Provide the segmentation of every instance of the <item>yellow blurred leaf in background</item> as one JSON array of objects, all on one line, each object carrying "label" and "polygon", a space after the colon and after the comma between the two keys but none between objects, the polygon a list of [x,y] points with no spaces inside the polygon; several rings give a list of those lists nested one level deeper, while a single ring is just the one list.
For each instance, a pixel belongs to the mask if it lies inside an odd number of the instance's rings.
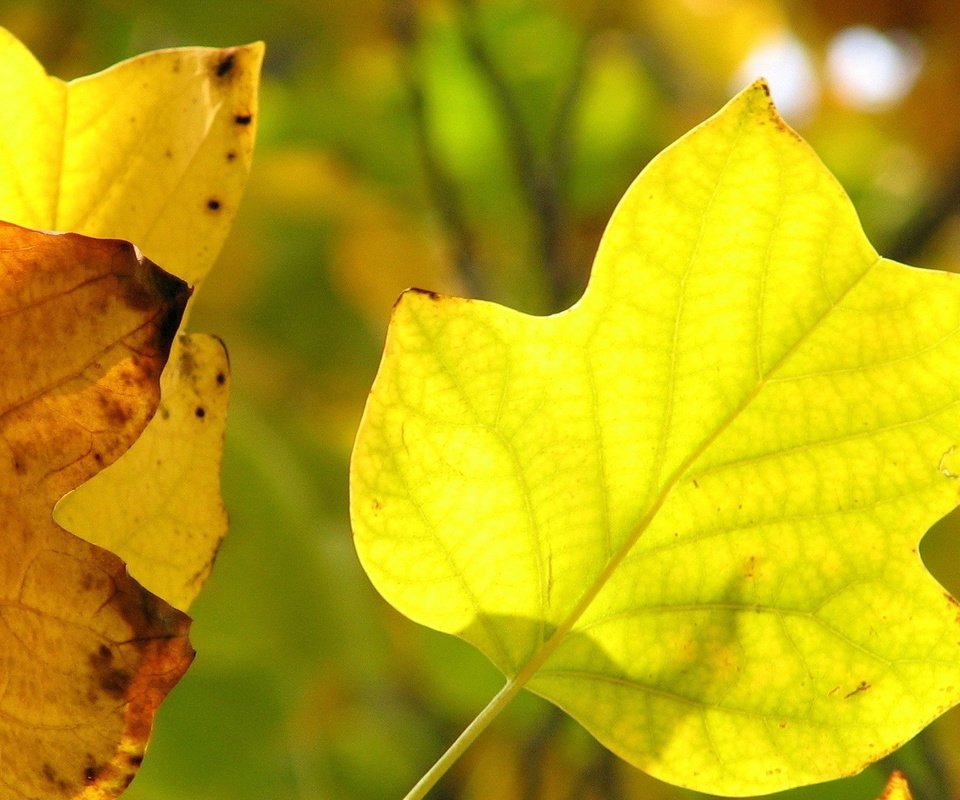
[{"label": "yellow blurred leaf in background", "polygon": [[913,796],[910,790],[908,782],[905,776],[900,771],[896,771],[891,774],[885,788],[877,800],[913,800]]}]

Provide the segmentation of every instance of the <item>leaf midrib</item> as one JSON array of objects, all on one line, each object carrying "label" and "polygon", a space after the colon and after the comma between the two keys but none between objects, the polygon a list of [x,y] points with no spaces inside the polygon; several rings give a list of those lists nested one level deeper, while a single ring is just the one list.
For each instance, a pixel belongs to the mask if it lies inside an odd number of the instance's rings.
[{"label": "leaf midrib", "polygon": [[507,684],[520,690],[530,680],[565,639],[633,549],[640,538],[653,522],[668,498],[684,476],[696,462],[712,445],[747,409],[776,374],[843,303],[882,260],[878,254],[823,311],[757,382],[741,401],[691,452],[673,471],[664,482],[660,491],[646,513],[639,520],[621,546],[617,549],[568,615],[563,619],[549,639],[530,658]]}]

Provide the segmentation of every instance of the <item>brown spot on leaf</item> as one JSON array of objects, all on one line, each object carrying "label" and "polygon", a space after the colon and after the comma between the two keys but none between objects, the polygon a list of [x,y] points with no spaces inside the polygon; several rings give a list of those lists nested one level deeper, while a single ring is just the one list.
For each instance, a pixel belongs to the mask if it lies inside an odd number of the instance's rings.
[{"label": "brown spot on leaf", "polygon": [[252,114],[235,114],[234,119],[235,123],[239,125],[249,125],[253,120]]},{"label": "brown spot on leaf", "polygon": [[219,200],[215,198],[210,198],[207,202],[207,208],[212,211],[219,211],[221,207],[221,204]]},{"label": "brown spot on leaf", "polygon": [[216,65],[215,70],[216,75],[221,78],[225,77],[233,70],[235,63],[235,51],[231,50],[226,52]]},{"label": "brown spot on leaf", "polygon": [[871,684],[865,681],[861,681],[857,687],[851,691],[844,695],[844,699],[848,699],[871,688]]},{"label": "brown spot on leaf", "polygon": [[225,157],[228,162],[231,162],[235,160],[237,155],[235,151],[232,150],[227,152]]},{"label": "brown spot on leaf", "polygon": [[206,413],[205,409],[201,406],[197,406],[195,410],[195,416],[200,419],[204,418]]},{"label": "brown spot on leaf", "polygon": [[[112,399],[101,393],[98,397],[98,401],[101,411],[106,421],[114,428],[120,428],[127,424],[133,415],[132,410],[121,402]],[[94,457],[99,464],[103,461],[102,454],[96,453]]]},{"label": "brown spot on leaf", "polygon": [[96,683],[102,691],[117,700],[124,698],[132,679],[131,675],[127,670],[113,667],[113,653],[110,648],[105,645],[101,645],[96,652],[91,654],[89,661],[94,673],[94,678]]},{"label": "brown spot on leaf", "polygon": [[83,778],[85,783],[92,784],[102,770],[102,766],[97,765],[93,755],[88,753],[86,757],[86,763],[83,769]]},{"label": "brown spot on leaf", "polygon": [[51,764],[45,762],[42,767],[42,774],[44,778],[51,787],[57,791],[65,795],[69,793],[71,788],[66,780],[62,778]]},{"label": "brown spot on leaf", "polygon": [[218,372],[216,376],[216,383],[221,386],[225,384],[226,380],[226,375],[222,372]]},{"label": "brown spot on leaf", "polygon": [[420,296],[435,302],[439,302],[443,299],[443,295],[433,291],[412,287],[403,292],[393,306],[396,307],[405,296],[409,294]]}]

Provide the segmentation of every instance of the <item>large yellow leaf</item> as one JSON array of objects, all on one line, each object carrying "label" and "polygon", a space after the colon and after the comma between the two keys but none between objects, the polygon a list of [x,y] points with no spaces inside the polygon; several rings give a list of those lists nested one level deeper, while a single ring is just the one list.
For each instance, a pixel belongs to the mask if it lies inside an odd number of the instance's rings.
[{"label": "large yellow leaf", "polygon": [[116,459],[136,438],[154,412],[159,398],[159,377],[189,294],[186,284],[155,267],[126,242],[39,233],[0,222],[0,517],[3,521],[3,557],[0,566],[0,769],[3,798],[85,798],[100,800],[115,797],[130,782],[142,759],[155,709],[189,664],[193,654],[187,639],[188,619],[129,578],[120,559],[65,532],[51,520],[51,507],[59,497]]},{"label": "large yellow leaf", "polygon": [[509,682],[476,724],[482,725],[523,686],[563,707],[619,756],[667,781],[730,796],[762,793],[850,774],[895,748],[960,698],[960,628],[957,604],[925,571],[916,550],[926,528],[956,505],[960,459],[960,281],[952,275],[912,269],[879,257],[866,240],[849,200],[812,151],[780,118],[760,82],[653,161],[629,190],[608,225],[586,294],[571,310],[543,319],[487,303],[408,291],[395,307],[381,366],[365,409],[351,465],[351,511],[358,553],[374,585],[411,619],[471,641],[505,673]]},{"label": "large yellow leaf", "polygon": [[[150,53],[70,83],[48,76],[28,51],[9,33],[0,29],[0,218],[28,226],[127,239],[137,244],[145,254],[194,286],[203,280],[220,249],[240,201],[250,166],[256,129],[258,74],[264,51],[261,44],[226,49],[188,48]],[[226,356],[219,344],[187,337],[175,343],[171,370],[164,376],[162,411],[148,427],[133,451],[101,475],[96,483],[65,499],[56,513],[63,524],[79,535],[122,556],[137,580],[181,609],[187,609],[201,585],[228,524],[218,488],[227,392],[225,384],[197,377],[227,374]],[[196,440],[198,404],[210,409]],[[172,442],[194,441],[196,446],[173,448]],[[189,363],[198,369],[186,375],[180,366]]]}]

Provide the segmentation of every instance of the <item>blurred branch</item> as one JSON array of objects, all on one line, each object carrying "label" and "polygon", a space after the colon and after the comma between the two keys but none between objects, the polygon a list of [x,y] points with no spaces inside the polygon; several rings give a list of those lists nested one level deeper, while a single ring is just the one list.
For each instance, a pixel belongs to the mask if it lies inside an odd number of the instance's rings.
[{"label": "blurred branch", "polygon": [[620,766],[619,760],[612,752],[601,745],[597,745],[597,754],[589,770],[582,771],[579,780],[571,788],[567,795],[568,800],[578,800],[589,795],[591,789],[596,789],[598,796],[607,800],[621,800],[625,797],[619,776],[618,770]]},{"label": "blurred branch", "polygon": [[893,237],[892,241],[885,249],[885,255],[894,260],[908,263],[916,258],[924,249],[945,221],[960,211],[960,159],[947,171],[944,181],[940,184],[941,188],[928,199],[910,221]]},{"label": "blurred branch", "polygon": [[[554,121],[548,146],[548,169],[555,179],[558,213],[558,229],[563,230],[563,189],[568,183],[574,143],[573,133],[575,113],[581,97],[587,68],[589,47],[591,42],[592,24],[584,33],[579,43],[573,66],[573,70],[562,95]],[[581,275],[567,259],[557,261],[554,270],[554,299],[562,304],[576,292],[582,292],[583,276],[589,272],[589,264],[585,265]],[[562,249],[562,243],[559,239],[555,245]]]},{"label": "blurred branch", "polygon": [[540,797],[542,793],[542,782],[545,766],[545,761],[553,742],[565,719],[565,715],[556,707],[550,706],[547,711],[546,719],[531,739],[523,745],[520,756],[521,770],[521,796],[533,800]]},{"label": "blurred branch", "polygon": [[458,0],[461,11],[460,18],[461,32],[467,49],[488,85],[498,109],[520,188],[532,212],[537,231],[540,254],[549,284],[554,308],[563,303],[568,292],[569,275],[564,263],[562,244],[562,203],[560,187],[568,166],[570,146],[569,130],[572,113],[580,94],[586,49],[585,43],[580,49],[574,74],[563,97],[555,124],[547,163],[539,165],[533,143],[525,127],[521,110],[504,75],[495,62],[480,33],[473,0]]},{"label": "blurred branch", "polygon": [[443,166],[429,125],[426,96],[417,62],[418,22],[413,0],[393,0],[391,7],[392,29],[401,51],[400,66],[414,127],[428,191],[445,228],[457,270],[468,294],[474,297],[482,296],[484,284],[478,268],[473,235],[468,227],[454,182]]}]

